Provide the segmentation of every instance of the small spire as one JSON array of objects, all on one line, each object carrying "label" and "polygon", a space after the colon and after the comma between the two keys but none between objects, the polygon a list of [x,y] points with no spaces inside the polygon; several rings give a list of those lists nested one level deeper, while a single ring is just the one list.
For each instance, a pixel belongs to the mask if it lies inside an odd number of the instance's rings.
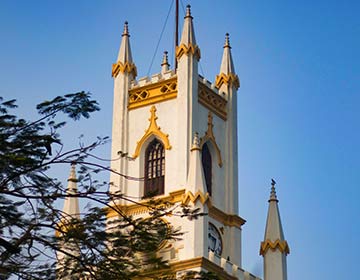
[{"label": "small spire", "polygon": [[125,20],[123,34],[122,33],[122,38],[119,51],[118,56],[117,62],[120,62],[124,64],[127,63],[131,63],[133,62],[131,50],[130,45],[129,37],[130,37],[128,29],[128,22],[126,21]]},{"label": "small spire", "polygon": [[196,45],[195,35],[192,21],[193,17],[191,15],[190,5],[187,5],[186,16],[184,17],[185,21],[184,22],[182,34],[181,38],[180,45],[184,44],[186,46],[192,45]]},{"label": "small spire", "polygon": [[163,74],[169,70],[169,66],[170,66],[168,62],[168,52],[166,51],[164,51],[162,63],[161,65],[162,67],[161,73]]},{"label": "small spire", "polygon": [[278,205],[278,201],[275,188],[276,183],[274,179],[272,179],[271,182],[271,186],[270,199],[268,200],[269,204],[267,221],[266,225],[265,236],[264,240],[268,239],[274,241],[278,239],[280,240],[284,240],[283,228],[282,227]]},{"label": "small spire", "polygon": [[[63,210],[65,216],[75,218],[79,218],[79,212],[80,214],[79,208],[79,204],[78,197],[72,196],[66,196],[65,199]],[[68,184],[66,192],[68,195],[72,195],[77,194],[77,184],[76,171],[76,167],[74,163],[71,164],[70,174],[68,180]]]},{"label": "small spire", "polygon": [[226,33],[225,36],[225,41],[223,54],[220,71],[220,74],[224,74],[227,75],[231,74],[235,74],[235,68],[233,62],[231,51],[229,36],[229,33]]},{"label": "small spire", "polygon": [[192,146],[191,151],[194,150],[200,150],[200,143],[199,139],[198,134],[199,133],[195,132],[193,140],[193,142]]},{"label": "small spire", "polygon": [[205,194],[206,192],[206,186],[203,168],[201,160],[201,153],[200,155],[201,150],[199,146],[199,139],[198,134],[199,133],[195,132],[193,140],[193,144],[191,150],[190,157],[190,161],[187,181],[187,185],[190,191],[194,193],[198,191]]}]

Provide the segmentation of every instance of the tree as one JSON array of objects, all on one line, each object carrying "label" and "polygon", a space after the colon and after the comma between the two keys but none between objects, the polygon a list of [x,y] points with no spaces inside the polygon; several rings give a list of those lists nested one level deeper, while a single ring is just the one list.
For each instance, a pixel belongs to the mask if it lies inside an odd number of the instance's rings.
[{"label": "tree", "polygon": [[[183,208],[159,201],[151,200],[145,205],[149,207],[150,217],[145,219],[125,215],[113,203],[121,199],[132,200],[121,193],[111,194],[108,189],[108,182],[101,182],[96,179],[98,172],[114,172],[108,167],[95,161],[92,153],[97,147],[106,143],[109,138],[98,138],[89,145],[80,144],[78,148],[65,151],[59,132],[66,127],[66,121],[58,121],[62,114],[71,120],[77,121],[83,118],[89,118],[90,114],[99,110],[98,103],[91,99],[90,93],[80,92],[57,97],[50,101],[46,101],[36,106],[40,117],[35,122],[22,119],[11,113],[17,108],[15,100],[4,101],[0,100],[0,278],[39,279],[56,279],[56,274],[64,279],[79,278],[85,276],[95,279],[131,279],[142,275],[148,267],[161,269],[154,279],[172,279],[173,277],[168,271],[168,264],[154,253],[161,242],[175,240],[181,237],[181,233],[165,225],[161,218],[169,213],[195,218],[202,214],[195,209]],[[77,193],[69,193],[59,181],[49,175],[50,168],[60,164],[76,164],[80,174],[77,179],[78,189]],[[76,197],[88,202],[86,211],[81,214],[81,218],[69,217],[55,206],[55,202],[68,197]],[[216,279],[215,275],[191,273],[184,275],[184,279]],[[106,217],[108,208],[116,211],[120,218],[109,222]],[[58,269],[56,255],[59,253],[63,255],[62,263],[67,269]]]}]

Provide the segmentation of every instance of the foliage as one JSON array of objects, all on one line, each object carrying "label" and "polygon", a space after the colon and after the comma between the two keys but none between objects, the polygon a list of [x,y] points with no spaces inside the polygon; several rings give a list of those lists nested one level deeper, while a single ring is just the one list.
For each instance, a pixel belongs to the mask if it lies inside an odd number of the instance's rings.
[{"label": "foliage", "polygon": [[[39,104],[37,108],[40,118],[32,122],[18,117],[10,113],[17,108],[15,100],[4,101],[0,100],[0,279],[14,278],[23,279],[55,279],[57,274],[61,279],[78,279],[85,276],[95,279],[130,279],[141,276],[148,267],[167,271],[168,265],[155,253],[160,243],[180,238],[182,234],[162,222],[162,217],[170,213],[194,219],[200,215],[196,210],[186,208],[178,210],[177,206],[150,200],[146,205],[150,211],[149,217],[145,219],[125,215],[114,203],[122,199],[136,203],[122,194],[110,194],[107,182],[96,181],[96,175],[101,171],[112,172],[110,168],[93,160],[92,151],[107,142],[108,138],[100,138],[88,145],[81,144],[77,148],[65,151],[59,132],[66,127],[66,121],[57,121],[62,114],[71,120],[78,120],[82,118],[89,118],[90,114],[99,110],[97,102],[91,99],[90,93],[79,92],[59,97]],[[65,164],[67,168],[73,162],[80,171],[77,179],[78,189],[76,193],[67,192],[65,187],[55,178],[49,175],[50,167]],[[56,207],[57,201],[74,196],[89,203],[80,219],[68,216]],[[209,274],[198,274],[194,275],[190,272],[184,279],[216,279]],[[109,221],[106,216],[109,209],[117,212],[119,218]],[[62,256],[63,269],[56,265],[58,261],[56,256]],[[164,273],[161,279],[171,279],[171,275]]]}]

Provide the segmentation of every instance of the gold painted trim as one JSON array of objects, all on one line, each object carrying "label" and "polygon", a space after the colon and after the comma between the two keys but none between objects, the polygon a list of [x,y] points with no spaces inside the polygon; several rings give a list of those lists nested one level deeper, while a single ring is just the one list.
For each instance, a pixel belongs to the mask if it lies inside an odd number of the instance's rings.
[{"label": "gold painted trim", "polygon": [[200,191],[197,191],[194,195],[191,191],[187,191],[185,195],[183,195],[182,202],[183,205],[188,205],[191,201],[194,205],[199,199],[201,203],[203,206],[209,199],[209,193],[206,192],[205,194]]},{"label": "gold painted trim", "polygon": [[[212,218],[226,226],[242,228],[240,227],[245,224],[246,221],[237,215],[233,214],[228,214],[219,209],[213,205],[210,198],[208,193],[203,194],[203,193],[199,191],[194,194],[190,191],[186,191],[185,189],[181,189],[176,191],[170,192],[169,195],[158,197],[154,200],[163,202],[164,203],[158,206],[162,207],[167,203],[175,204],[176,203],[182,203],[183,205],[187,205],[191,202],[195,204],[195,202],[199,200],[203,205],[206,204],[208,205],[208,215]],[[135,215],[144,214],[150,210],[152,205],[148,204],[149,200],[143,200],[139,202],[129,205],[115,205],[111,207],[106,207],[107,213],[107,218],[112,218],[118,216],[119,212],[128,215]]]},{"label": "gold painted trim", "polygon": [[152,106],[150,110],[151,114],[150,118],[149,119],[150,123],[148,128],[142,138],[137,143],[137,145],[134,153],[132,157],[135,159],[139,156],[140,152],[142,146],[145,142],[151,135],[155,135],[156,136],[163,142],[165,149],[169,150],[172,148],[169,141],[168,134],[166,134],[162,132],[160,127],[158,126],[156,121],[158,117],[156,115],[156,107]]},{"label": "gold painted trim", "polygon": [[[118,211],[127,215],[136,215],[145,213],[149,211],[149,207],[151,210],[151,205],[148,203],[149,199],[148,199],[129,205],[115,205],[111,208],[107,207],[107,218],[110,218],[115,217],[119,215]],[[174,203],[181,202],[185,193],[185,189],[181,189],[173,192],[170,192],[168,196],[164,196],[156,198],[156,200],[160,200],[164,202],[164,204],[167,203]]]},{"label": "gold painted trim", "polygon": [[172,262],[170,262],[170,268],[168,269],[152,270],[145,272],[140,276],[133,278],[137,280],[141,279],[152,280],[157,279],[158,276],[167,273],[174,273],[188,270],[196,268],[201,268],[207,271],[212,272],[218,276],[220,280],[237,280],[238,278],[231,275],[226,272],[223,268],[204,257],[197,257],[195,258]]},{"label": "gold painted trim", "polygon": [[199,81],[198,88],[198,102],[208,109],[210,110],[222,119],[226,121],[227,117],[227,101],[221,96],[213,91],[205,85],[200,82]]},{"label": "gold painted trim", "polygon": [[181,45],[176,47],[176,57],[178,61],[184,53],[186,55],[193,54],[197,60],[200,60],[201,56],[200,50],[198,46],[195,44],[190,43],[186,46],[185,44],[181,44]]},{"label": "gold painted trim", "polygon": [[220,88],[222,84],[233,85],[236,89],[236,90],[240,87],[240,83],[239,79],[237,75],[232,73],[228,74],[221,73],[221,74],[216,76],[216,81],[215,83],[217,88]]},{"label": "gold painted trim", "polygon": [[112,77],[116,78],[119,73],[119,72],[124,73],[132,73],[134,77],[134,79],[137,75],[137,69],[134,63],[125,62],[125,63],[118,61],[118,62],[113,64],[112,67]]},{"label": "gold painted trim", "polygon": [[265,256],[266,252],[270,249],[274,252],[277,248],[281,253],[285,253],[285,255],[286,255],[290,253],[290,249],[288,245],[287,241],[278,239],[274,242],[272,242],[272,241],[268,239],[262,242],[261,241],[260,251],[260,255]]},{"label": "gold painted trim", "polygon": [[210,111],[208,114],[208,126],[207,131],[206,131],[204,136],[201,139],[200,144],[200,148],[202,148],[204,144],[208,141],[212,143],[215,149],[217,155],[218,163],[219,166],[222,167],[223,163],[222,161],[221,152],[216,142],[215,135],[214,137],[213,130],[213,119],[212,114]]},{"label": "gold painted trim", "polygon": [[128,110],[130,110],[161,102],[176,98],[177,96],[177,77],[173,77],[173,78],[163,81],[135,88],[129,91],[128,106]]}]

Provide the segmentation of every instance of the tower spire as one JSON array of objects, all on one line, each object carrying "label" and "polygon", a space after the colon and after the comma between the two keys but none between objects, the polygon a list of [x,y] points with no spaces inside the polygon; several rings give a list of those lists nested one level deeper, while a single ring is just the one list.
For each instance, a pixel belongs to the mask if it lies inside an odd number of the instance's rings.
[{"label": "tower spire", "polygon": [[220,88],[222,84],[225,84],[234,85],[236,89],[239,87],[239,79],[235,72],[235,69],[232,57],[231,50],[229,35],[229,33],[225,33],[225,42],[223,48],[223,53],[221,65],[219,74],[216,78],[216,84],[217,88]]},{"label": "tower spire", "polygon": [[118,54],[117,63],[113,64],[112,71],[112,76],[116,78],[119,73],[120,72],[125,73],[132,74],[132,78],[135,78],[137,74],[136,67],[134,63],[133,62],[132,54],[130,44],[130,36],[128,27],[128,23],[129,22],[125,21],[122,36],[122,38]]},{"label": "tower spire", "polygon": [[260,253],[264,258],[264,280],[287,280],[287,272],[286,257],[289,252],[289,247],[286,240],[285,240],[282,226],[280,216],[278,205],[278,201],[275,187],[276,183],[272,178],[271,183],[271,188],[270,197],[268,201],[269,203],[268,213],[265,232],[264,240],[265,241],[261,242]]},{"label": "tower spire", "polygon": [[187,4],[186,12],[182,33],[182,34],[179,46],[176,49],[176,58],[179,60],[182,55],[185,54],[187,55],[191,53],[193,56],[194,54],[198,61],[200,58],[200,50],[196,44],[195,34],[193,24],[193,18],[191,15],[191,6]]},{"label": "tower spire", "polygon": [[77,194],[77,181],[76,176],[75,163],[71,164],[70,174],[68,180],[68,184],[67,188],[66,193],[69,196],[66,196],[64,204],[63,211],[65,218],[66,219],[70,219],[75,218],[80,219],[79,202],[77,197],[72,196]]}]

